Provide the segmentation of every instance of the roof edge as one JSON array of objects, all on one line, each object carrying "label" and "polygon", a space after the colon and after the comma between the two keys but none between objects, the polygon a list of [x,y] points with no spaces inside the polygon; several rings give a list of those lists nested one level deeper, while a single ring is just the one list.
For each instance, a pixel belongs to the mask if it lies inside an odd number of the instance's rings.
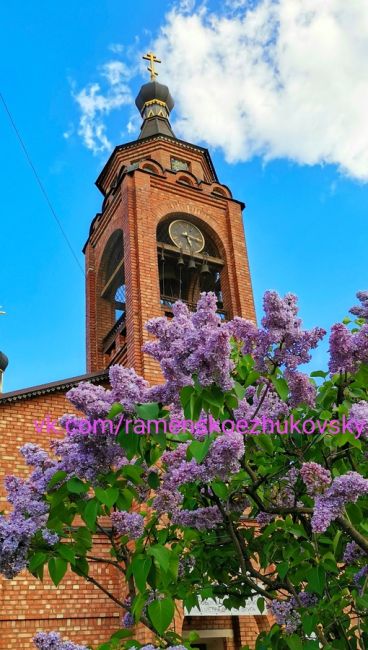
[{"label": "roof edge", "polygon": [[103,195],[102,184],[103,180],[107,172],[107,168],[109,164],[116,152],[131,147],[140,145],[141,143],[148,142],[155,139],[161,139],[170,141],[177,144],[191,147],[203,153],[206,158],[212,173],[214,174],[215,181],[219,183],[219,180],[214,166],[208,149],[199,145],[188,142],[171,136],[160,134],[155,134],[141,139],[137,139],[127,143],[116,146],[109,157],[97,179],[94,183]]},{"label": "roof edge", "polygon": [[89,381],[92,383],[96,383],[108,379],[108,370],[103,370],[92,373],[89,373],[78,376],[44,384],[5,393],[0,394],[0,405],[6,403],[10,403],[17,400],[26,399],[46,394],[58,392],[74,387],[83,381]]}]

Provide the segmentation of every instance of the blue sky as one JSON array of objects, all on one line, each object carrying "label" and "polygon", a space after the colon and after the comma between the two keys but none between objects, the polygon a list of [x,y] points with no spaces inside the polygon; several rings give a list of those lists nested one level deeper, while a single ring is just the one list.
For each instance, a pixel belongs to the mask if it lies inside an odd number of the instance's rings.
[{"label": "blue sky", "polygon": [[[84,261],[81,251],[92,219],[102,203],[94,183],[113,145],[135,139],[140,120],[133,101],[146,75],[139,57],[153,45],[163,59],[159,79],[169,84],[177,104],[171,118],[178,136],[208,147],[221,181],[231,187],[234,196],[246,202],[245,221],[254,292],[259,317],[263,292],[269,288],[297,293],[300,300],[300,314],[307,328],[319,324],[327,329],[346,314],[357,290],[367,288],[368,129],[365,116],[368,89],[362,66],[368,55],[364,26],[368,24],[367,5],[358,0],[350,12],[340,0],[333,0],[320,10],[315,0],[295,2],[288,0],[197,4],[188,0],[175,5],[159,0],[126,5],[116,0],[90,0],[24,3],[17,0],[2,8],[3,32],[0,44],[2,91],[34,163],[82,266]],[[0,105],[2,215],[0,222],[1,263],[0,302],[7,314],[0,317],[0,347],[11,359],[4,382],[7,391],[84,373],[85,369],[84,277],[54,221],[27,164],[4,111]],[[314,367],[326,364],[326,344],[315,354]]]}]

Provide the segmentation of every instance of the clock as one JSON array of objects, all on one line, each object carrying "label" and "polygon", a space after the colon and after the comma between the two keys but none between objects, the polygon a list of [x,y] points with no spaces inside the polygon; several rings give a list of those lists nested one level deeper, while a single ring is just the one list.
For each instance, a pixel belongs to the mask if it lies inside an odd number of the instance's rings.
[{"label": "clock", "polygon": [[195,254],[200,252],[204,249],[205,241],[204,236],[198,227],[190,222],[180,219],[172,222],[169,226],[169,236],[173,243],[185,253]]}]

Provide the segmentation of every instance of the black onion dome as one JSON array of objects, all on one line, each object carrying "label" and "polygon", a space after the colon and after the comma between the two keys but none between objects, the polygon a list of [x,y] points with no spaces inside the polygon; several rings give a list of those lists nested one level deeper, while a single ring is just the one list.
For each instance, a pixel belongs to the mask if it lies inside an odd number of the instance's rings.
[{"label": "black onion dome", "polygon": [[137,97],[135,101],[137,107],[141,115],[147,102],[151,102],[156,99],[166,104],[169,113],[173,109],[174,105],[174,101],[167,86],[156,81],[151,81],[151,82],[144,84],[141,88]]},{"label": "black onion dome", "polygon": [[0,371],[5,371],[8,365],[8,358],[4,353],[0,351]]}]

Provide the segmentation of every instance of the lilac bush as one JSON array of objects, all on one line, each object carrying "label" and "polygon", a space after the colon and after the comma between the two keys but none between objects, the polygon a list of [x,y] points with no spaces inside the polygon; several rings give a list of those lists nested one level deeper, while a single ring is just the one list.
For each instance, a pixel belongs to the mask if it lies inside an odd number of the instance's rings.
[{"label": "lilac bush", "polygon": [[[140,623],[156,635],[158,646],[182,650],[181,639],[171,628],[177,602],[189,609],[199,606],[201,597],[220,598],[228,609],[245,606],[249,598],[256,598],[258,609],[272,614],[276,623],[258,635],[256,649],[362,649],[368,638],[368,561],[368,292],[358,292],[359,305],[350,309],[353,317],[331,327],[328,370],[308,373],[300,367],[311,360],[311,354],[325,333],[321,328],[303,329],[295,295],[268,291],[264,297],[264,314],[260,326],[238,317],[227,323],[219,320],[214,294],[202,294],[195,313],[179,302],[173,307],[173,319],[155,318],[146,325],[153,338],[145,346],[145,352],[160,363],[165,383],[152,387],[132,370],[114,365],[109,371],[109,390],[84,382],[67,393],[72,406],[77,411],[61,418],[67,435],[52,443],[51,454],[30,443],[20,450],[31,470],[28,479],[6,478],[10,513],[0,516],[0,572],[10,579],[26,568],[40,579],[46,566],[56,586],[68,568],[90,581],[122,609],[121,626],[102,649],[141,647],[132,635]],[[94,557],[92,536],[103,535],[110,546],[110,556],[101,559],[122,578],[122,601],[87,571]],[[153,428],[149,434],[137,435],[127,421],[131,419],[168,421],[171,417],[187,420],[177,435]],[[39,650],[80,650],[85,648],[62,640],[56,632],[38,634],[34,641]],[[281,426],[290,420],[320,425],[313,434],[287,432]],[[218,423],[211,429],[192,429],[188,422]],[[361,422],[360,435],[348,428],[350,420]],[[254,430],[240,430],[239,419],[255,425]],[[85,433],[80,432],[81,420],[87,423]]]}]

